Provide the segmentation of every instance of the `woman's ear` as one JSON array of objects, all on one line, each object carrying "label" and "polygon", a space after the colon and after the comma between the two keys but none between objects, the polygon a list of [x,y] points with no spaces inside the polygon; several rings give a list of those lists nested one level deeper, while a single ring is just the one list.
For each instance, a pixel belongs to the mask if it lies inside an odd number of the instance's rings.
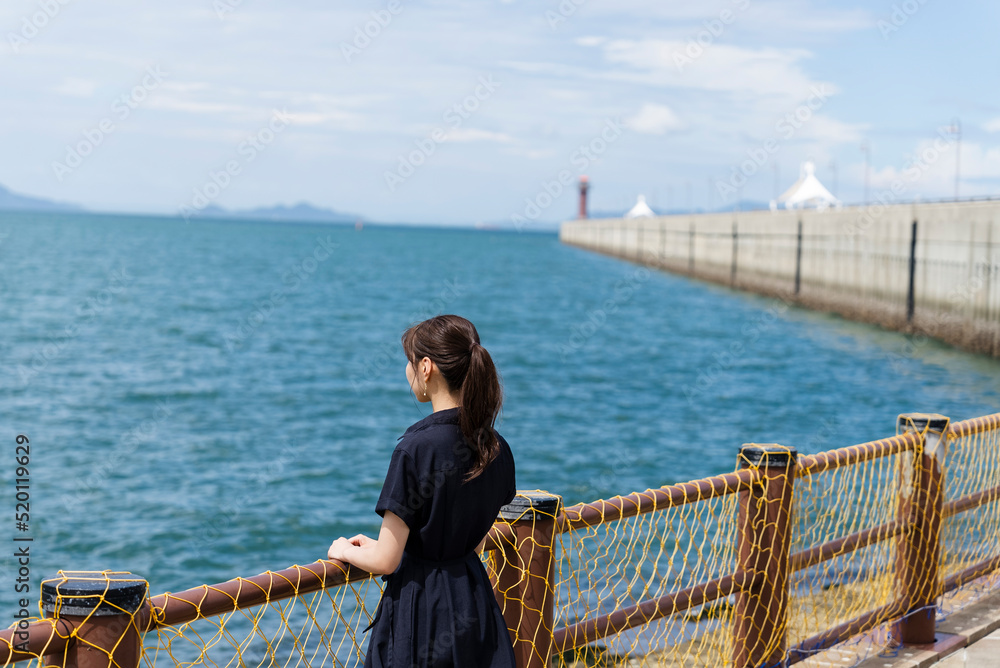
[{"label": "woman's ear", "polygon": [[428,357],[424,357],[420,362],[421,369],[421,373],[426,384],[429,379],[431,372],[433,368],[433,364],[432,360]]}]

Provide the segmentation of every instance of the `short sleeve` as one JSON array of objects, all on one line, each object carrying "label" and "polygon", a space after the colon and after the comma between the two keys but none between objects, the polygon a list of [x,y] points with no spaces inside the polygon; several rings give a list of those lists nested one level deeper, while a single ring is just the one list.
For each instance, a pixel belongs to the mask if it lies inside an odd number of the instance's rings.
[{"label": "short sleeve", "polygon": [[376,511],[380,516],[384,516],[385,511],[390,511],[402,519],[413,532],[421,527],[420,512],[419,478],[415,463],[410,455],[403,450],[397,449],[393,453],[383,486],[376,507]]}]

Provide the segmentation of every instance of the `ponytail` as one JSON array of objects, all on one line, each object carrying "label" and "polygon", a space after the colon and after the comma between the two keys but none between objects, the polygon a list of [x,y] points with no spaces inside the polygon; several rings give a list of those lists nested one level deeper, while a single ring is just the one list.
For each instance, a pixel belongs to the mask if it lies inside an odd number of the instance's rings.
[{"label": "ponytail", "polygon": [[470,321],[455,315],[441,315],[422,322],[409,328],[402,336],[402,344],[408,360],[416,366],[418,361],[426,357],[434,361],[451,389],[458,391],[460,398],[459,427],[473,455],[471,466],[465,480],[470,480],[478,476],[496,457],[499,451],[499,442],[493,427],[502,405],[502,388],[498,372],[488,351],[480,344],[477,330]]},{"label": "ponytail", "polygon": [[475,456],[474,463],[466,478],[468,480],[477,477],[497,455],[499,451],[499,443],[494,430],[495,421],[502,404],[502,391],[497,371],[492,359],[487,350],[476,341],[470,346],[470,361],[468,371],[461,389],[461,407],[459,415],[459,425],[466,440],[473,449]]}]

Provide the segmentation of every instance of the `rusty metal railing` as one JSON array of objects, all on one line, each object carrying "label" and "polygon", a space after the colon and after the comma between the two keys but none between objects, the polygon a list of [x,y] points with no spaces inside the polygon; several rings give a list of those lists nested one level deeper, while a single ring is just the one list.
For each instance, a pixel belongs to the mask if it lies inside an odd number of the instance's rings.
[{"label": "rusty metal railing", "polygon": [[[736,597],[732,627],[733,665],[737,668],[784,663],[790,664],[888,622],[897,623],[903,643],[933,642],[935,602],[940,596],[1000,569],[1000,554],[989,556],[946,577],[939,576],[941,522],[1000,500],[1000,485],[979,489],[944,503],[946,446],[954,440],[1000,430],[1000,413],[949,425],[946,417],[915,414],[900,416],[900,436],[812,455],[798,456],[792,447],[749,445],[741,450],[742,468],[732,473],[563,508],[558,497],[542,492],[520,495],[488,534],[486,548],[495,567],[494,587],[513,637],[519,666],[547,666],[553,653],[567,651],[725,597]],[[734,570],[574,623],[553,629],[555,595],[553,571],[557,559],[557,535],[731,495],[739,496]],[[133,610],[122,609],[126,621],[55,608],[51,618],[27,622],[0,632],[0,665],[44,657],[44,665],[67,666],[137,668],[142,654],[142,634],[160,627],[178,625],[368,579],[371,575],[330,559],[145,599]],[[899,456],[899,476],[907,491],[901,495],[894,519],[790,553],[792,501],[796,480],[892,456]],[[852,552],[883,543],[894,545],[898,596],[887,604],[866,611],[787,648],[784,642],[790,575]],[[109,596],[115,582],[111,577],[104,593]]]}]

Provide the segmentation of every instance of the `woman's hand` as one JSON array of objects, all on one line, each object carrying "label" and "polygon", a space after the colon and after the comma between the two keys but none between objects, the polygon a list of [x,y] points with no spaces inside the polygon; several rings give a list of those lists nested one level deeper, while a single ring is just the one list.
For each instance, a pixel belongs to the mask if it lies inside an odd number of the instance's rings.
[{"label": "woman's hand", "polygon": [[344,555],[345,549],[357,544],[357,543],[352,542],[359,537],[349,540],[343,537],[339,537],[333,542],[328,550],[328,558],[342,561],[346,561]]},{"label": "woman's hand", "polygon": [[348,562],[350,561],[345,554],[353,547],[367,549],[376,548],[378,541],[362,534],[359,534],[350,538],[340,537],[333,542],[328,550],[328,558]]},{"label": "woman's hand", "polygon": [[333,542],[328,551],[328,558],[343,561],[373,574],[384,574],[394,572],[400,563],[409,533],[409,529],[405,522],[390,511],[386,511],[384,517],[378,540],[360,534],[350,538],[340,537]]},{"label": "woman's hand", "polygon": [[349,543],[355,546],[364,548],[373,546],[373,545],[377,544],[377,541],[363,534],[359,534],[349,539]]}]

